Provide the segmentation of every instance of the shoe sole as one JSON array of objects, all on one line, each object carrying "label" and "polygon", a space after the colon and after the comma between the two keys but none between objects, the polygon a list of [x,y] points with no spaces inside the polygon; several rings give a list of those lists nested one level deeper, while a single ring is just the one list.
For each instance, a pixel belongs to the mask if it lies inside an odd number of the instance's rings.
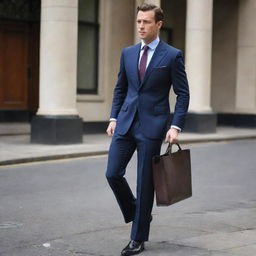
[{"label": "shoe sole", "polygon": [[122,254],[121,252],[121,256],[125,256],[136,255],[140,253],[145,250],[145,249],[144,245],[140,250],[136,252],[132,252],[129,254]]}]

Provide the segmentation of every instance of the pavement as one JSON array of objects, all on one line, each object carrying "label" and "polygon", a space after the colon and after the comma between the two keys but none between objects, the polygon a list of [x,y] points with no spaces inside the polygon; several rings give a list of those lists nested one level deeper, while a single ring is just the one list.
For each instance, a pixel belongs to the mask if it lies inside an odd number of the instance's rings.
[{"label": "pavement", "polygon": [[[103,155],[108,153],[108,150],[111,139],[104,132],[101,134],[88,134],[83,136],[83,143],[79,144],[65,145],[53,145],[31,144],[30,141],[30,125],[26,123],[0,123],[0,146],[1,150],[0,159],[0,166],[12,164],[50,160],[58,159],[82,157],[94,155]],[[218,127],[216,133],[210,134],[182,133],[180,135],[180,143],[183,144],[204,142],[223,141],[232,140],[251,139],[256,138],[256,129],[250,129],[231,127]]]},{"label": "pavement", "polygon": [[[0,256],[119,256],[122,249],[129,241],[131,224],[125,224],[119,208],[112,192],[106,181],[105,172],[107,157],[103,155],[72,159],[66,159],[33,163],[25,163],[0,167]],[[190,148],[191,152],[193,197],[168,207],[158,207],[154,204],[152,221],[149,241],[145,243],[145,250],[140,256],[256,256],[256,250],[256,168],[256,139],[245,139],[247,140],[226,141],[183,144],[183,148]],[[126,176],[132,190],[136,192],[136,152],[127,167]]]}]

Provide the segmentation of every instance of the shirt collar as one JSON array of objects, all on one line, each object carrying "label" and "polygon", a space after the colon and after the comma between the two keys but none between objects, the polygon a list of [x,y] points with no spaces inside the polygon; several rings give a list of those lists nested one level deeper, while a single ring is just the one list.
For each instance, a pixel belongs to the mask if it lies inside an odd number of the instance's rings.
[{"label": "shirt collar", "polygon": [[[150,43],[148,44],[147,45],[151,50],[155,50],[155,49],[157,46],[160,40],[158,36],[157,38]],[[145,44],[143,40],[141,42],[141,51],[143,48],[146,44]]]}]

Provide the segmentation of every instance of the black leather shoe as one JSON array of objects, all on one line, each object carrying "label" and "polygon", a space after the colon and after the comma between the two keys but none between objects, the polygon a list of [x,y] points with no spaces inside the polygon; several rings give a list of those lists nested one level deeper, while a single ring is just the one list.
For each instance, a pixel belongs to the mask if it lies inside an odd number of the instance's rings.
[{"label": "black leather shoe", "polygon": [[134,255],[141,253],[144,249],[144,241],[137,241],[131,240],[126,247],[122,250],[121,255],[121,256],[125,256]]}]

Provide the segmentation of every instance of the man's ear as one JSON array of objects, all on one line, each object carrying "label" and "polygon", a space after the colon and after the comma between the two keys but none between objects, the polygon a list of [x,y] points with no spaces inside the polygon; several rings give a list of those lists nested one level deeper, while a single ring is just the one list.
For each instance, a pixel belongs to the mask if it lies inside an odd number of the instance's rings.
[{"label": "man's ear", "polygon": [[159,29],[163,26],[163,21],[158,21],[158,25]]}]

